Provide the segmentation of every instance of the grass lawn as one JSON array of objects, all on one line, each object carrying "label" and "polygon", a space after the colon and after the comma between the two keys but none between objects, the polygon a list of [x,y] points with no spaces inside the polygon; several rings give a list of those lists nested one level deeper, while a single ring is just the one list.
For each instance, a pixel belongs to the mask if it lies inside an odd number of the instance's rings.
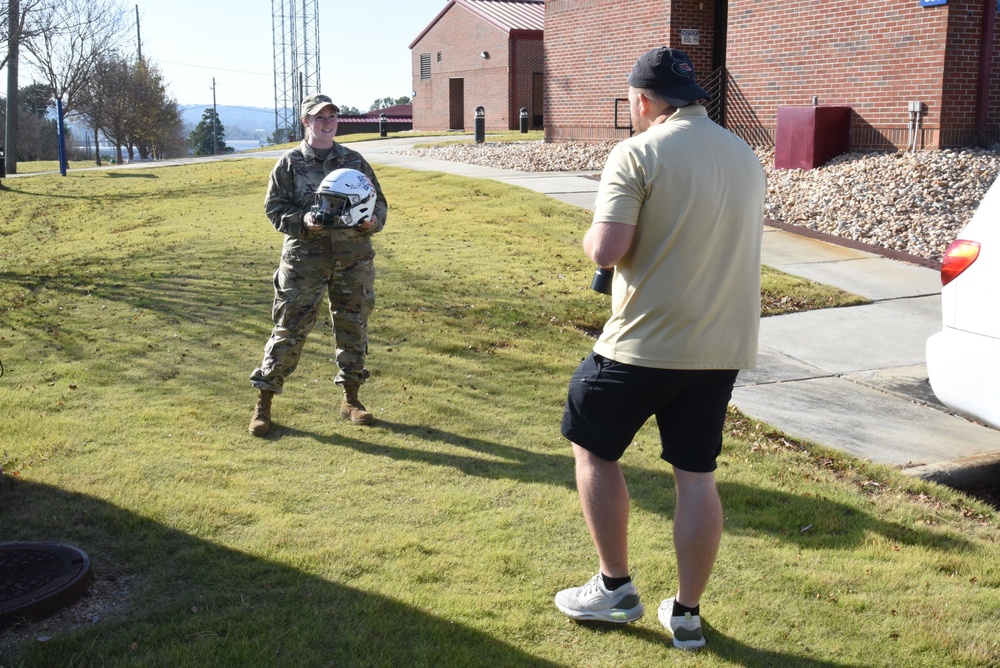
[{"label": "grass lawn", "polygon": [[[676,651],[654,615],[660,599],[673,594],[676,578],[670,537],[674,482],[649,424],[622,460],[633,498],[631,558],[649,614],[632,625],[570,622],[551,603],[557,590],[589,580],[598,565],[576,498],[571,451],[558,432],[566,383],[606,318],[610,299],[588,290],[593,268],[579,247],[591,214],[529,191],[494,182],[375,166],[390,204],[389,224],[376,238],[378,303],[371,321],[370,378],[361,398],[380,422],[367,428],[339,419],[333,338],[323,317],[274,407],[276,426],[265,440],[246,434],[254,393],[248,382],[270,330],[271,281],[282,240],[261,213],[270,161],[250,157],[184,166],[82,172],[6,180],[0,194],[0,467],[0,540],[65,542],[88,552],[95,576],[92,594],[58,618],[0,633],[0,666],[809,666],[1000,666],[1000,518],[990,507],[957,492],[789,438],[733,410],[718,474],[727,527],[715,574],[702,604],[709,645],[696,654]],[[764,313],[858,303],[851,295],[765,269]]]}]

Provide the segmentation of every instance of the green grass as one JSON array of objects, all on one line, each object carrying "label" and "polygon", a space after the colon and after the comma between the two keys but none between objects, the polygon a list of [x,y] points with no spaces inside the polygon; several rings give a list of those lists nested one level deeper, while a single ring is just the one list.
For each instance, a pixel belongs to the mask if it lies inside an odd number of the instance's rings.
[{"label": "green grass", "polygon": [[[17,174],[36,174],[46,172],[59,172],[60,165],[58,160],[40,160],[36,161],[21,162],[17,163]],[[76,169],[90,168],[96,165],[96,160],[69,160],[67,164],[68,171]],[[101,162],[106,166],[112,164],[107,159]]]},{"label": "green grass", "polygon": [[[271,279],[282,241],[260,211],[270,160],[247,158],[186,166],[76,173],[5,181],[0,212],[0,401],[0,522],[4,541],[56,541],[78,546],[91,556],[96,579],[93,598],[111,599],[101,616],[50,630],[43,624],[0,635],[1,666],[810,666],[996,666],[1000,650],[1000,527],[997,512],[959,493],[787,437],[732,411],[719,472],[727,528],[716,571],[703,604],[710,645],[694,655],[673,650],[652,609],[676,586],[670,538],[674,485],[649,424],[623,459],[633,498],[631,559],[650,613],[634,625],[610,627],[569,621],[551,603],[556,590],[588,580],[597,563],[576,499],[571,452],[558,430],[567,380],[606,316],[610,300],[587,289],[593,269],[579,248],[590,214],[529,191],[493,182],[376,166],[390,204],[390,219],[376,240],[378,305],[371,322],[370,380],[361,397],[380,423],[358,428],[337,417],[333,336],[321,323],[308,341],[299,369],[274,404],[276,427],[266,440],[246,434],[254,394],[248,381],[270,330]],[[796,309],[853,298],[777,274],[776,290],[797,288]]]}]

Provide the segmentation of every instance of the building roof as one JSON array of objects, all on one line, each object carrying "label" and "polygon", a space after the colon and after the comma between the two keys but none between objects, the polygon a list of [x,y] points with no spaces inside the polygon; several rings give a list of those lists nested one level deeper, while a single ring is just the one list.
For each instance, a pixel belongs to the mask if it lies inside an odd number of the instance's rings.
[{"label": "building roof", "polygon": [[545,0],[450,0],[437,16],[432,20],[408,47],[412,49],[437,22],[455,5],[462,6],[487,22],[508,33],[515,31],[544,31]]},{"label": "building roof", "polygon": [[384,114],[388,117],[412,117],[412,104],[405,104],[403,105],[397,105],[363,113],[361,116],[373,117],[377,119],[380,115]]}]

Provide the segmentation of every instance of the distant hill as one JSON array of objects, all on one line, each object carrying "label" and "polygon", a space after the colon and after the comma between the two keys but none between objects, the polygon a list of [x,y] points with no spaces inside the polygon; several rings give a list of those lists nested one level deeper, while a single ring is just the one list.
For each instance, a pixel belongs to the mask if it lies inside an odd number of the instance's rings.
[{"label": "distant hill", "polygon": [[[242,107],[219,105],[215,108],[224,127],[227,138],[235,139],[248,138],[267,138],[275,131],[275,115],[274,108]],[[211,103],[199,105],[188,105],[182,106],[182,119],[188,132],[200,122],[206,108],[212,107]]]}]

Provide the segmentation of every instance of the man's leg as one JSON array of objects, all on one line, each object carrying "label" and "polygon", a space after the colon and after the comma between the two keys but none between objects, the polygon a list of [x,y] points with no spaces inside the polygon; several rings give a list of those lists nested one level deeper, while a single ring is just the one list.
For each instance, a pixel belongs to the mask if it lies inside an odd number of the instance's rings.
[{"label": "man's leg", "polygon": [[[628,491],[618,462],[605,460],[573,443],[578,491],[586,520],[600,560],[600,572],[584,585],[560,591],[555,598],[556,607],[573,619],[625,623],[637,620],[644,615],[644,607],[633,583],[628,579],[627,528],[629,509]],[[624,580],[617,583],[608,584],[604,577]]]},{"label": "man's leg", "polygon": [[584,515],[599,557],[601,572],[608,577],[617,578],[629,576],[628,564],[627,533],[629,513],[629,496],[627,487],[619,462],[605,460],[573,443],[577,487]]},{"label": "man's leg", "polygon": [[723,511],[716,485],[714,472],[698,473],[680,470],[674,467],[676,486],[676,510],[674,520],[674,537],[679,583],[677,601],[682,605],[692,608],[699,605],[700,599],[706,588],[715,562],[723,531]]}]

